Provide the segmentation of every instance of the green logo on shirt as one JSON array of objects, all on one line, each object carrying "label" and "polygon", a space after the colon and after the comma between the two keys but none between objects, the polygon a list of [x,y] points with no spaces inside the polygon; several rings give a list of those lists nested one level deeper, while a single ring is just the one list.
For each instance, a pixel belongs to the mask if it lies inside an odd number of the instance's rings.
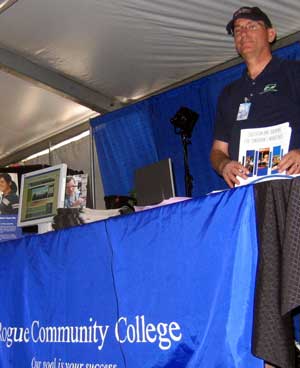
[{"label": "green logo on shirt", "polygon": [[277,84],[275,83],[271,83],[273,84],[268,84],[265,86],[263,91],[259,93],[262,94],[268,93],[272,92],[276,92],[278,91],[277,88]]}]

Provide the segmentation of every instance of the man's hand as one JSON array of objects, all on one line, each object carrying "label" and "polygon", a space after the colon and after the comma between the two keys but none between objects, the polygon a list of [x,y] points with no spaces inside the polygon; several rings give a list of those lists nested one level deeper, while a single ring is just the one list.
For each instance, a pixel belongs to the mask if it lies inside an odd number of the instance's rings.
[{"label": "man's hand", "polygon": [[244,179],[248,178],[249,171],[237,161],[229,160],[228,160],[223,166],[220,172],[226,182],[230,188],[233,188],[235,184],[239,185],[240,183],[236,176],[238,176]]},{"label": "man's hand", "polygon": [[300,174],[300,150],[298,149],[294,149],[296,150],[292,150],[285,155],[283,157],[280,162],[278,166],[278,171],[281,172],[287,171],[285,172],[289,175],[296,174]]},{"label": "man's hand", "polygon": [[233,188],[235,184],[239,185],[240,183],[236,176],[238,176],[244,179],[247,179],[249,172],[246,168],[236,161],[234,161],[229,158],[228,147],[228,143],[219,140],[215,140],[211,152],[211,162],[213,167],[219,175],[223,176],[224,179],[230,188]]}]

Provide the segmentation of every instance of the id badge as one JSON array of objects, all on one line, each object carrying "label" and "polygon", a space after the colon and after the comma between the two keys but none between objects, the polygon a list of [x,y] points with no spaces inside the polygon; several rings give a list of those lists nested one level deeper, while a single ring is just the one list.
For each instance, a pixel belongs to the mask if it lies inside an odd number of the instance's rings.
[{"label": "id badge", "polygon": [[251,102],[245,102],[240,104],[237,116],[237,121],[246,120],[248,119],[249,111],[250,113]]}]

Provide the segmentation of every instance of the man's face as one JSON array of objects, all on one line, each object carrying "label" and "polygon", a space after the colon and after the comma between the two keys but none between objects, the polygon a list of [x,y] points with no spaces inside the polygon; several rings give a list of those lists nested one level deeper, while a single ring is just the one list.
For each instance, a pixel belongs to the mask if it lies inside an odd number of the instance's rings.
[{"label": "man's face", "polygon": [[66,185],[66,194],[68,195],[72,195],[75,191],[76,186],[74,181],[72,178]]},{"label": "man's face", "polygon": [[236,49],[239,54],[244,58],[255,56],[259,56],[266,52],[270,52],[270,44],[274,39],[276,34],[274,28],[266,28],[264,22],[260,21],[254,21],[247,19],[237,19],[234,23],[234,37]]}]

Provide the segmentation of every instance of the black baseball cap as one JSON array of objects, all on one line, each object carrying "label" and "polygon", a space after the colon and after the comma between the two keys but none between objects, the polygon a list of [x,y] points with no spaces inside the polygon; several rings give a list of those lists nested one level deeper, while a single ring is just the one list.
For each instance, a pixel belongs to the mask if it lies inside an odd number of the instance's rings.
[{"label": "black baseball cap", "polygon": [[234,25],[235,20],[242,18],[244,19],[248,19],[256,21],[263,21],[266,27],[268,28],[272,28],[272,24],[269,18],[260,8],[256,7],[241,7],[234,13],[232,18],[226,27],[228,34],[233,35]]}]

